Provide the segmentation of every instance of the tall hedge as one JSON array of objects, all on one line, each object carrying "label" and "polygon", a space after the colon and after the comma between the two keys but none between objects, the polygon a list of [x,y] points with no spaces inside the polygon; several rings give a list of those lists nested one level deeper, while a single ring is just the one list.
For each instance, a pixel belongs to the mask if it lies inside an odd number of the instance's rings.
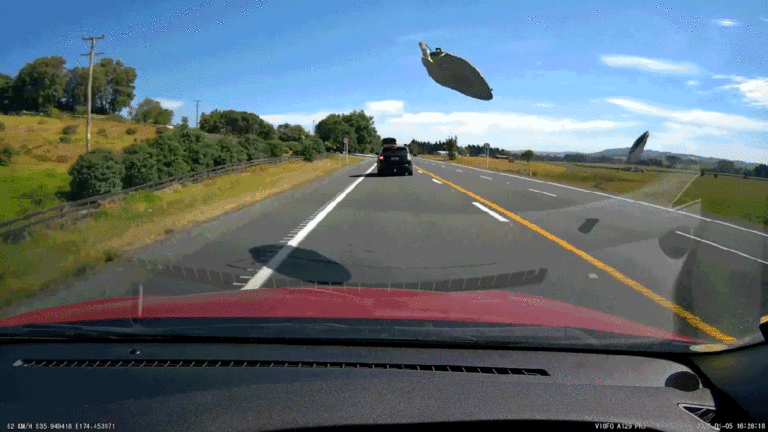
[{"label": "tall hedge", "polygon": [[137,186],[157,181],[160,179],[155,149],[143,144],[133,144],[123,149],[123,160],[125,171],[123,182],[125,188]]},{"label": "tall hedge", "polygon": [[148,142],[148,146],[154,150],[158,167],[158,174],[160,179],[164,179],[191,172],[190,166],[185,162],[188,156],[177,134],[166,134],[155,138]]},{"label": "tall hedge", "polygon": [[110,150],[99,148],[80,156],[70,168],[68,173],[71,177],[70,185],[71,193],[74,199],[82,199],[123,189],[123,179],[125,171],[120,155]]}]

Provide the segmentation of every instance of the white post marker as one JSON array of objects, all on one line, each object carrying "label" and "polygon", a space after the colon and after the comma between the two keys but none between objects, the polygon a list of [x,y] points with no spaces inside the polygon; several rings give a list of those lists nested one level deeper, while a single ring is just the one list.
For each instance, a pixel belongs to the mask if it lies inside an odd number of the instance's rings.
[{"label": "white post marker", "polygon": [[485,142],[484,147],[486,151],[486,161],[487,161],[486,165],[486,169],[489,169],[489,152],[490,144]]},{"label": "white post marker", "polygon": [[348,147],[349,139],[348,137],[344,137],[343,141],[345,145],[345,162],[348,163]]}]

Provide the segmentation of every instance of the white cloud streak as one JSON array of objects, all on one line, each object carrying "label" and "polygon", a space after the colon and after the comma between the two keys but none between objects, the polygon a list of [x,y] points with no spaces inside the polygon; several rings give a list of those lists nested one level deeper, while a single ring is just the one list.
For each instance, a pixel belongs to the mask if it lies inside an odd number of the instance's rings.
[{"label": "white cloud streak", "polygon": [[699,70],[695,64],[690,63],[674,62],[665,60],[651,59],[637,56],[605,55],[601,55],[601,61],[605,64],[614,67],[624,67],[635,68],[659,73],[678,74],[696,74]]},{"label": "white cloud streak", "polygon": [[749,131],[763,131],[768,130],[768,122],[756,120],[743,116],[712,111],[696,110],[671,110],[627,99],[619,98],[608,98],[606,101],[636,113],[666,118],[670,120],[691,124],[710,126],[726,129]]},{"label": "white cloud streak", "polygon": [[176,110],[185,104],[185,101],[178,100],[174,100],[162,98],[152,98],[160,103],[161,107],[165,109]]},{"label": "white cloud streak", "polygon": [[764,77],[750,78],[732,75],[728,76],[724,75],[716,75],[712,78],[719,78],[730,79],[734,84],[723,86],[720,88],[729,89],[735,89],[742,93],[744,97],[744,101],[753,106],[768,106],[768,78]]},{"label": "white cloud streak", "polygon": [[737,22],[729,19],[721,19],[719,20],[715,20],[714,22],[718,25],[726,27],[730,27],[738,24]]}]

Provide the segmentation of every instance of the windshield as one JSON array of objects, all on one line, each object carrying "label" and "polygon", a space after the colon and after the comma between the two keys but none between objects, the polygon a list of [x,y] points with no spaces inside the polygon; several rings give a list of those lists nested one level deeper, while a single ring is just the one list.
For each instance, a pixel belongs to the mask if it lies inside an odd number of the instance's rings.
[{"label": "windshield", "polygon": [[358,4],[235,0],[231,2],[152,3],[136,6],[59,4],[37,10],[24,26],[3,28],[0,66],[0,336],[32,340],[51,337],[219,336],[447,343],[696,352],[730,349],[760,341],[759,323],[768,317],[768,35],[768,13],[763,2],[666,4],[626,2],[503,4],[495,2],[379,2]]}]

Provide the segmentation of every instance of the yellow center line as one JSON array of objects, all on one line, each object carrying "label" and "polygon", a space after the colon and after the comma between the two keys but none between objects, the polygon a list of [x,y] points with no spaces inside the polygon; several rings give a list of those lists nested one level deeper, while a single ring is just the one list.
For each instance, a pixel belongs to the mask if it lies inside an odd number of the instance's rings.
[{"label": "yellow center line", "polygon": [[626,276],[616,269],[603,262],[534,224],[499,206],[436,175],[418,166],[425,173],[442,182],[508,216],[519,223],[531,229],[580,257],[594,266],[604,271],[619,281],[634,289],[684,319],[693,326],[722,342],[735,343],[736,339],[723,333],[714,327],[706,323],[694,314],[664,298],[630,278]]}]

